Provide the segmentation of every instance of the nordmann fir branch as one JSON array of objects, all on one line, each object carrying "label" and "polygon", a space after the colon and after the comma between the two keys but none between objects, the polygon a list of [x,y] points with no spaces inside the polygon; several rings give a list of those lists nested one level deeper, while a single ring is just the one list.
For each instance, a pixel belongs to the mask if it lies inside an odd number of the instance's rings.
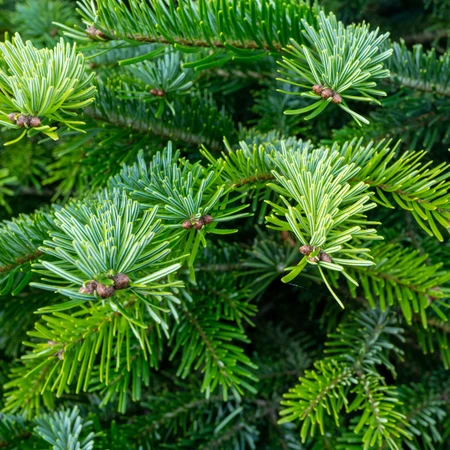
[{"label": "nordmann fir branch", "polygon": [[17,33],[12,40],[0,44],[0,55],[6,64],[0,68],[0,114],[5,117],[0,120],[0,124],[6,127],[17,130],[24,129],[17,139],[8,142],[4,145],[10,145],[20,140],[27,134],[31,136],[42,133],[54,140],[58,140],[57,127],[53,123],[59,123],[77,131],[84,122],[73,120],[73,116],[77,115],[77,111],[93,102],[96,90],[93,84],[94,73],[87,74],[83,55],[76,52],[76,45],[66,44],[63,39],[52,49],[36,49],[29,40],[25,44]]}]

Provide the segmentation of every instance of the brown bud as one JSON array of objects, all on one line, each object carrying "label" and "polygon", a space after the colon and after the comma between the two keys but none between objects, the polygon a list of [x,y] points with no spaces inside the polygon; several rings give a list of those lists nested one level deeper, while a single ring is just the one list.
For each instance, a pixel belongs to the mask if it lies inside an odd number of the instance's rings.
[{"label": "brown bud", "polygon": [[80,293],[87,294],[92,294],[96,291],[97,287],[97,282],[94,280],[92,280],[83,285],[79,290]]},{"label": "brown bud", "polygon": [[114,282],[114,287],[116,290],[125,289],[128,287],[130,281],[129,277],[126,274],[120,273],[112,277],[112,278]]},{"label": "brown bud", "polygon": [[90,37],[93,37],[106,38],[106,35],[101,31],[97,29],[93,26],[92,25],[85,29],[86,34],[90,35]]},{"label": "brown bud", "polygon": [[314,248],[312,246],[308,245],[304,245],[299,248],[300,253],[302,253],[304,255],[308,255],[313,252]]},{"label": "brown bud", "polygon": [[332,261],[330,256],[326,253],[322,251],[321,250],[318,256],[320,261],[327,262],[331,263]]},{"label": "brown bud", "polygon": [[29,126],[32,127],[39,127],[41,125],[41,121],[39,117],[31,117],[29,120]]},{"label": "brown bud", "polygon": [[340,94],[336,93],[334,93],[332,97],[332,102],[336,104],[340,104],[342,102],[342,98],[341,98]]},{"label": "brown bud", "polygon": [[102,298],[108,298],[115,294],[115,290],[114,286],[107,286],[103,284],[99,283],[97,286],[97,294]]},{"label": "brown bud", "polygon": [[194,221],[194,227],[198,230],[202,229],[204,225],[204,223],[202,219],[201,219]]},{"label": "brown bud", "polygon": [[56,342],[52,340],[49,340],[48,343],[48,345],[52,346],[57,344],[56,343]]},{"label": "brown bud", "polygon": [[318,95],[321,95],[321,93],[324,88],[323,86],[318,84],[319,85],[314,85],[312,88],[313,92]]},{"label": "brown bud", "polygon": [[164,97],[166,95],[165,92],[165,91],[158,89],[152,89],[149,91],[152,95],[160,97]]},{"label": "brown bud", "polygon": [[329,88],[326,88],[321,91],[321,95],[323,99],[327,99],[333,96],[334,92]]},{"label": "brown bud", "polygon": [[20,115],[19,115],[16,121],[16,124],[20,127],[24,127],[28,122],[28,117],[22,114]]},{"label": "brown bud", "polygon": [[204,215],[201,219],[205,225],[208,225],[209,224],[214,220],[212,216],[208,215]]},{"label": "brown bud", "polygon": [[63,356],[64,350],[62,349],[57,352],[58,359],[63,360]]},{"label": "brown bud", "polygon": [[9,115],[7,116],[9,120],[13,121],[11,122],[16,122],[16,117],[17,113],[9,113],[11,114],[7,114]]},{"label": "brown bud", "polygon": [[184,229],[188,229],[192,228],[192,224],[190,220],[186,219],[188,220],[185,220],[182,224],[182,228]]}]

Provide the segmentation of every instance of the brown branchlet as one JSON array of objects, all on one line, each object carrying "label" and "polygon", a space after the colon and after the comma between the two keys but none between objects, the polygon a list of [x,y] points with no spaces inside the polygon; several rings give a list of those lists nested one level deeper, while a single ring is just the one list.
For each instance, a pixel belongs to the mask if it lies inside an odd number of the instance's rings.
[{"label": "brown branchlet", "polygon": [[293,247],[292,248],[296,246],[296,242],[295,241],[291,236],[289,232],[285,230],[281,231],[281,239],[291,247]]},{"label": "brown branchlet", "polygon": [[16,120],[16,125],[20,127],[24,127],[28,122],[27,116],[26,116],[22,114],[18,116]]},{"label": "brown branchlet", "polygon": [[194,221],[194,228],[198,230],[202,229],[204,225],[204,223],[202,219],[202,218],[199,219]]},{"label": "brown branchlet", "polygon": [[334,93],[332,97],[332,102],[336,104],[338,104],[342,103],[342,99],[340,95],[341,94],[335,93]]},{"label": "brown branchlet", "polygon": [[79,292],[85,294],[93,295],[97,291],[98,296],[102,298],[108,298],[115,294],[116,290],[126,289],[130,282],[128,275],[121,273],[115,275],[110,277],[113,280],[114,284],[113,286],[107,286],[94,280],[89,281],[79,288]]},{"label": "brown branchlet", "polygon": [[205,215],[201,217],[201,219],[205,225],[208,225],[209,224],[214,220],[212,216],[208,215]]},{"label": "brown branchlet", "polygon": [[125,289],[129,286],[130,279],[126,274],[120,273],[113,276],[112,279],[114,282],[114,288],[117,290]]},{"label": "brown branchlet", "polygon": [[307,256],[314,251],[314,248],[312,246],[308,245],[304,245],[299,248],[300,253]]},{"label": "brown branchlet", "polygon": [[79,290],[80,293],[87,294],[94,294],[97,288],[97,282],[94,280],[92,280],[83,285]]},{"label": "brown branchlet", "polygon": [[33,128],[35,127],[39,127],[41,124],[41,120],[39,117],[15,113],[11,113],[6,117],[20,127],[24,127],[24,126]]},{"label": "brown branchlet", "polygon": [[320,262],[318,261],[327,262],[332,262],[332,260],[330,256],[322,250],[319,251],[318,255],[317,255],[313,257],[309,257],[309,255],[315,250],[313,246],[309,245],[304,245],[299,248],[300,253],[301,253],[306,256],[308,256],[310,261],[315,262]]},{"label": "brown branchlet", "polygon": [[329,88],[324,88],[320,94],[323,99],[327,99],[333,96],[334,94],[334,92]]},{"label": "brown branchlet", "polygon": [[338,104],[342,103],[342,98],[340,94],[336,92],[329,88],[327,88],[319,84],[312,86],[312,88],[313,92],[317,95],[319,95],[324,99],[326,100],[330,98],[333,103]]},{"label": "brown branchlet", "polygon": [[156,89],[152,89],[149,91],[152,95],[160,97],[164,97],[166,94],[164,90]]},{"label": "brown branchlet", "polygon": [[41,121],[39,117],[31,117],[30,119],[29,117],[29,122],[28,122],[30,127],[34,128],[35,127],[39,127],[41,125]]},{"label": "brown branchlet", "polygon": [[204,226],[210,224],[215,219],[210,215],[205,215],[200,218],[201,219],[194,220],[193,224],[190,219],[186,219],[182,224],[182,228],[187,229],[189,229],[193,227],[198,230],[202,229],[203,227]]},{"label": "brown branchlet", "polygon": [[327,262],[331,263],[332,261],[331,257],[326,253],[321,250],[318,256],[320,261]]},{"label": "brown branchlet", "polygon": [[100,297],[105,299],[110,297],[114,295],[115,294],[115,290],[114,286],[107,286],[103,284],[99,283],[97,286],[97,293],[99,296]]},{"label": "brown branchlet", "polygon": [[313,92],[318,95],[320,95],[322,91],[325,88],[322,85],[318,84],[319,85],[314,85],[312,88]]},{"label": "brown branchlet", "polygon": [[97,29],[93,26],[91,25],[92,26],[87,27],[85,31],[87,35],[91,38],[97,38],[106,39],[107,37],[103,32]]}]

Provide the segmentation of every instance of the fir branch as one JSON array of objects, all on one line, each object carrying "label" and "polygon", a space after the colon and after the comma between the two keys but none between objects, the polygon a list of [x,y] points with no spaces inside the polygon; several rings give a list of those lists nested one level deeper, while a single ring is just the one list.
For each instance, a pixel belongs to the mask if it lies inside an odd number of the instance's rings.
[{"label": "fir branch", "polygon": [[58,122],[76,130],[83,122],[72,120],[77,111],[93,102],[96,90],[92,83],[94,74],[87,75],[85,68],[83,55],[76,52],[76,47],[65,43],[63,39],[51,50],[45,49],[39,50],[33,47],[30,41],[24,44],[20,36],[16,34],[12,42],[8,41],[0,45],[0,54],[6,63],[4,68],[0,68],[0,104],[4,118],[0,122],[3,126],[18,130],[25,128],[20,136],[6,145],[14,143],[21,139],[25,134],[32,136],[41,132],[53,139],[58,140],[56,128],[47,123]]},{"label": "fir branch", "polygon": [[16,295],[27,285],[31,278],[31,263],[43,255],[39,247],[48,236],[48,232],[55,229],[53,213],[38,212],[32,215],[21,215],[17,218],[10,221],[5,221],[0,228],[0,284],[2,287],[0,291],[0,295],[4,295],[10,292]]},{"label": "fir branch", "polygon": [[48,46],[56,44],[60,34],[58,29],[53,22],[56,18],[61,23],[68,26],[76,22],[77,16],[75,10],[74,5],[63,0],[24,0],[26,1],[17,2],[15,10],[11,17],[12,28],[26,38],[32,39],[35,45]]},{"label": "fir branch", "polygon": [[390,143],[382,141],[375,145],[371,142],[365,145],[361,141],[353,140],[340,145],[336,143],[329,149],[324,146],[314,150],[310,142],[280,142],[281,149],[269,144],[262,145],[252,148],[241,141],[241,148],[235,151],[230,148],[228,154],[224,154],[223,158],[217,159],[207,152],[203,152],[211,163],[224,166],[222,178],[233,187],[247,190],[260,188],[278,172],[285,169],[276,161],[281,161],[280,154],[286,159],[295,160],[300,153],[304,159],[313,153],[318,158],[329,158],[333,173],[338,173],[342,168],[341,164],[355,164],[360,168],[349,180],[350,184],[362,182],[369,187],[375,188],[376,195],[370,198],[383,206],[390,208],[395,207],[388,197],[392,197],[398,206],[411,212],[418,223],[429,235],[434,235],[440,240],[444,240],[438,224],[447,228],[450,218],[450,198],[448,194],[450,167],[446,162],[433,167],[431,162],[422,163],[426,153],[410,151],[397,156],[398,146],[390,147]]},{"label": "fir branch", "polygon": [[[373,309],[378,304],[383,310],[398,303],[406,320],[410,325],[414,313],[420,315],[423,326],[427,328],[427,311],[429,307],[442,318],[439,306],[440,301],[446,298],[449,290],[446,286],[450,280],[450,274],[442,269],[441,263],[431,265],[426,263],[429,258],[427,254],[422,254],[418,251],[391,244],[380,244],[373,247],[371,251],[376,263],[374,266],[363,271],[356,269],[351,271],[352,275],[361,282],[365,297]],[[356,297],[356,290],[349,284],[350,291],[353,297]]]},{"label": "fir branch", "polygon": [[[45,275],[47,283],[32,283],[36,287],[55,292],[60,292],[73,300],[68,305],[81,304],[94,298],[109,298],[115,296],[116,291],[126,291],[144,300],[151,293],[159,299],[158,291],[163,295],[171,295],[160,288],[183,286],[180,282],[165,283],[160,281],[180,268],[181,264],[171,264],[165,259],[170,252],[168,241],[155,242],[155,236],[162,232],[161,222],[156,220],[157,207],[143,212],[139,204],[130,200],[119,191],[104,192],[92,199],[91,207],[79,202],[73,202],[55,214],[58,230],[52,234],[52,240],[44,241],[44,246],[39,249],[54,258],[53,262],[42,261],[35,265],[35,271]],[[105,251],[111,244],[114,248],[109,254]],[[153,269],[149,275],[147,268],[153,264]],[[112,300],[112,309],[118,305]],[[147,306],[151,307],[152,302],[148,299]],[[89,226],[96,230],[92,233]]]},{"label": "fir branch", "polygon": [[381,52],[382,44],[388,38],[387,34],[378,36],[378,30],[370,32],[367,25],[350,25],[346,27],[331,14],[328,17],[321,11],[318,18],[318,31],[304,21],[305,33],[309,45],[302,45],[293,39],[287,49],[287,53],[280,65],[288,72],[281,72],[284,77],[283,81],[301,87],[304,92],[297,94],[317,101],[305,107],[294,110],[287,110],[284,114],[300,114],[309,113],[304,120],[309,120],[317,116],[329,105],[333,103],[352,116],[359,125],[370,123],[366,119],[348,106],[346,100],[352,100],[379,103],[374,96],[385,96],[386,92],[375,89],[377,83],[373,80],[389,77],[389,72],[381,63],[391,55],[392,49]]},{"label": "fir branch", "polygon": [[[300,383],[284,395],[285,400],[280,403],[285,407],[280,414],[285,417],[279,423],[288,422],[299,419],[303,422],[300,434],[304,443],[309,433],[313,434],[316,427],[320,428],[321,435],[325,433],[324,424],[324,413],[333,418],[337,426],[339,426],[339,413],[343,408],[350,413],[356,410],[363,410],[354,433],[364,430],[362,440],[367,446],[377,444],[379,448],[385,441],[391,446],[395,439],[401,435],[408,439],[410,434],[402,428],[407,424],[404,415],[395,409],[398,402],[393,389],[384,385],[384,381],[375,368],[381,363],[392,369],[392,365],[388,360],[389,350],[399,351],[386,336],[398,334],[399,329],[395,325],[395,321],[384,314],[375,311],[370,313],[365,312],[352,316],[357,321],[345,323],[343,327],[338,329],[336,334],[331,335],[328,343],[333,355],[337,355],[337,359],[332,356],[315,363],[315,370],[307,373],[300,379]],[[351,404],[348,398],[350,392],[356,395]],[[347,339],[348,334],[352,335],[354,342]],[[354,332],[362,324],[358,334]]]},{"label": "fir branch", "polygon": [[[222,389],[224,400],[226,400],[230,389],[237,396],[245,391],[254,392],[254,388],[246,380],[258,380],[249,370],[257,368],[244,353],[241,348],[228,342],[232,340],[243,342],[248,342],[243,330],[224,321],[218,321],[214,309],[214,303],[207,304],[205,294],[201,295],[196,294],[193,305],[184,306],[180,320],[175,326],[171,343],[173,347],[170,358],[173,359],[176,354],[181,351],[182,355],[177,374],[184,378],[188,375],[191,369],[200,369],[204,373],[201,391],[206,393],[208,399],[219,385]],[[198,353],[201,348],[201,354]]]},{"label": "fir branch", "polygon": [[450,54],[446,53],[438,57],[434,48],[426,52],[421,45],[415,45],[411,51],[403,42],[393,44],[393,57],[386,63],[391,72],[390,81],[404,87],[426,93],[432,93],[436,95],[446,97],[450,96]]},{"label": "fir branch", "polygon": [[36,433],[42,437],[47,443],[51,444],[53,450],[65,450],[72,447],[81,450],[92,450],[94,447],[94,440],[95,434],[91,432],[82,438],[82,434],[86,434],[86,430],[92,425],[92,422],[81,418],[79,408],[75,406],[72,410],[64,410],[48,415],[44,415],[36,419]]},{"label": "fir branch", "polygon": [[83,0],[80,11],[86,24],[98,27],[106,38],[133,40],[139,42],[150,42],[176,45],[183,51],[183,47],[212,48],[225,48],[231,55],[242,56],[253,56],[253,51],[259,50],[268,51],[278,51],[285,46],[291,37],[303,43],[301,18],[307,19],[310,24],[315,22],[316,10],[305,2],[272,0],[265,0],[261,3],[242,2],[238,5],[230,0],[226,0],[221,4],[208,0],[200,4],[187,0],[183,1],[178,7],[154,0],[147,0],[142,4],[135,0],[130,1],[128,5],[118,4],[113,0],[100,0],[95,3]]},{"label": "fir branch", "polygon": [[[28,344],[33,350],[22,357],[24,364],[11,372],[11,381],[4,386],[8,390],[7,397],[6,410],[14,412],[20,410],[27,415],[38,412],[42,406],[39,398],[44,393],[45,405],[51,407],[55,395],[59,397],[69,390],[70,385],[76,385],[75,392],[99,391],[99,383],[105,389],[103,403],[108,403],[111,399],[111,393],[106,392],[111,388],[116,392],[120,387],[121,399],[127,396],[129,375],[125,384],[120,385],[121,371],[139,373],[142,381],[142,371],[135,363],[136,358],[141,357],[149,367],[157,367],[159,355],[158,351],[160,334],[154,328],[154,322],[150,320],[150,325],[143,328],[133,324],[129,327],[124,326],[131,319],[140,320],[151,317],[142,302],[130,302],[119,312],[112,312],[108,305],[96,305],[74,312],[71,316],[58,312],[41,317],[46,324],[38,322],[34,330],[28,334],[38,340]],[[121,411],[125,412],[126,402],[119,405]],[[61,320],[69,320],[65,327],[61,328]],[[30,377],[34,378],[34,382],[28,390]]]},{"label": "fir branch", "polygon": [[176,99],[173,104],[174,114],[167,109],[161,118],[157,115],[158,106],[153,103],[147,103],[138,98],[119,99],[111,86],[105,86],[101,84],[99,90],[100,101],[90,108],[85,108],[84,113],[88,116],[98,121],[139,133],[154,135],[167,139],[172,138],[182,142],[196,146],[203,144],[210,146],[214,151],[222,148],[220,141],[224,135],[233,136],[234,125],[224,109],[219,109],[211,97],[206,94],[187,96],[182,99]]}]

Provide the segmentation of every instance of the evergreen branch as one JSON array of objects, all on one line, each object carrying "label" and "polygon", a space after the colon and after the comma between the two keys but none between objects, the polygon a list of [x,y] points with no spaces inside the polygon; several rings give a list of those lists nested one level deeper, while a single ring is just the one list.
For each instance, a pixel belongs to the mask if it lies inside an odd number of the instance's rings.
[{"label": "evergreen branch", "polygon": [[178,232],[172,236],[173,244],[178,238],[177,250],[184,255],[190,254],[188,264],[191,280],[195,280],[194,262],[196,257],[200,242],[206,247],[205,237],[208,233],[215,234],[230,234],[238,230],[224,230],[216,228],[218,224],[250,215],[241,211],[246,209],[247,205],[229,205],[234,203],[236,198],[229,196],[228,191],[218,180],[219,174],[213,171],[207,172],[198,162],[192,165],[187,160],[179,158],[180,152],[173,153],[171,142],[167,147],[162,153],[158,152],[147,167],[141,153],[135,165],[123,168],[122,172],[111,181],[111,186],[119,188],[127,192],[130,197],[146,207],[159,207],[157,216],[166,223],[167,228]]},{"label": "evergreen branch", "polygon": [[17,257],[14,262],[14,263],[7,264],[0,267],[0,272],[7,272],[12,270],[18,266],[34,260],[38,258],[44,254],[39,250],[37,250],[33,252],[25,255],[26,256],[21,257]]},{"label": "evergreen branch", "polygon": [[429,235],[434,235],[440,240],[444,240],[437,224],[447,227],[450,219],[450,197],[448,193],[450,172],[448,170],[450,165],[443,163],[431,168],[431,162],[421,163],[426,152],[404,152],[400,157],[396,157],[397,147],[390,149],[388,143],[380,142],[375,146],[371,143],[364,147],[361,141],[351,141],[340,146],[336,144],[331,148],[337,150],[347,163],[357,164],[361,169],[353,179],[354,182],[362,181],[369,186],[376,189],[377,196],[371,198],[383,206],[390,208],[395,208],[385,194],[391,196],[400,207],[411,212],[418,223]]},{"label": "evergreen branch", "polygon": [[347,401],[348,388],[353,383],[352,373],[347,366],[339,366],[337,363],[320,361],[315,364],[316,371],[306,371],[303,378],[308,388],[303,388],[299,385],[289,393],[284,395],[285,400],[280,403],[285,407],[280,413],[281,416],[288,416],[282,418],[279,422],[280,424],[297,419],[304,421],[301,432],[303,442],[311,427],[321,424],[314,413],[317,409],[330,411],[337,422],[338,418],[338,412]]},{"label": "evergreen branch", "polygon": [[395,388],[381,385],[379,377],[372,377],[359,373],[360,385],[364,391],[364,395],[367,400],[363,415],[354,430],[356,434],[366,425],[367,429],[363,434],[361,439],[363,444],[382,448],[386,447],[398,449],[395,440],[400,436],[406,440],[411,439],[410,433],[403,428],[409,428],[405,416],[400,412],[396,411],[399,402]]},{"label": "evergreen branch", "polygon": [[[422,163],[425,152],[406,152],[397,158],[397,147],[390,148],[389,144],[382,141],[375,145],[371,142],[364,146],[362,140],[346,142],[341,145],[335,143],[330,149],[323,147],[314,150],[310,142],[290,141],[280,142],[280,149],[268,143],[252,149],[245,143],[241,142],[241,148],[235,151],[229,149],[229,153],[217,159],[205,151],[203,153],[213,165],[223,166],[222,174],[223,180],[235,188],[253,189],[258,190],[265,186],[268,180],[277,179],[275,172],[286,170],[279,162],[282,158],[293,160],[303,158],[305,162],[298,163],[300,168],[308,161],[307,155],[317,155],[316,158],[329,158],[333,174],[338,174],[342,169],[342,164],[354,164],[360,168],[349,180],[350,186],[362,182],[368,187],[375,188],[375,195],[370,198],[385,207],[395,208],[387,196],[391,197],[401,208],[411,212],[418,223],[429,235],[434,235],[440,240],[444,240],[438,225],[447,228],[450,220],[449,169],[450,165],[444,163],[431,167],[431,162]],[[280,158],[280,154],[286,155]]]},{"label": "evergreen branch", "polygon": [[56,229],[53,220],[53,214],[44,212],[38,212],[32,215],[21,215],[17,218],[10,221],[5,221],[0,228],[0,295],[5,295],[11,292],[16,295],[27,285],[31,278],[31,263],[43,255],[39,247],[48,236],[49,231]]},{"label": "evergreen branch", "polygon": [[180,320],[175,326],[171,340],[172,349],[171,360],[181,350],[182,356],[177,375],[185,378],[192,368],[196,370],[200,369],[204,373],[201,390],[206,393],[208,399],[219,385],[223,391],[223,396],[226,401],[229,389],[237,396],[245,391],[255,392],[253,387],[245,379],[256,381],[257,379],[248,368],[255,369],[256,367],[244,353],[241,348],[228,342],[232,340],[243,342],[248,342],[244,333],[240,328],[219,320],[218,322],[214,304],[206,302],[205,294],[195,296],[194,304],[184,306]]},{"label": "evergreen branch", "polygon": [[328,283],[322,268],[341,273],[354,284],[359,284],[345,271],[344,266],[369,266],[374,263],[366,256],[368,249],[355,247],[362,241],[379,239],[374,229],[365,227],[373,223],[366,220],[365,212],[373,208],[376,204],[368,203],[370,196],[366,191],[368,186],[361,182],[350,186],[349,182],[360,170],[352,164],[343,164],[343,158],[336,158],[336,154],[323,149],[294,153],[283,146],[280,152],[274,152],[274,161],[276,168],[273,172],[278,184],[268,184],[280,197],[281,204],[270,203],[273,208],[273,214],[266,219],[270,227],[280,231],[291,231],[301,244],[299,251],[304,256],[297,266],[286,268],[291,272],[281,280],[288,283],[299,274],[308,263],[317,267],[321,276],[332,294],[341,306],[344,307]]},{"label": "evergreen branch", "polygon": [[76,54],[76,47],[64,43],[63,38],[52,50],[46,49],[39,50],[33,47],[30,41],[24,44],[17,33],[12,42],[8,41],[0,45],[0,53],[6,64],[5,68],[0,68],[0,102],[1,112],[5,117],[0,123],[4,126],[17,130],[24,128],[23,133],[16,139],[6,144],[11,144],[18,141],[26,134],[32,136],[41,132],[53,139],[58,139],[56,127],[44,123],[59,122],[76,130],[83,122],[71,120],[77,111],[93,102],[96,90],[92,83],[94,74],[86,75],[83,54]]},{"label": "evergreen branch", "polygon": [[77,17],[74,5],[62,0],[27,0],[16,3],[16,8],[11,17],[12,28],[24,37],[32,39],[35,45],[44,46],[52,46],[56,44],[60,34],[58,29],[53,22],[56,18],[61,23],[69,26],[76,22]]},{"label": "evergreen branch", "polygon": [[75,406],[72,410],[64,410],[56,412],[51,415],[44,415],[36,419],[36,433],[40,435],[47,443],[51,444],[53,450],[66,450],[69,448],[75,448],[81,450],[92,450],[94,447],[94,439],[95,435],[92,431],[82,439],[81,433],[85,434],[86,430],[92,425],[92,421],[86,421],[81,418],[79,408]]},{"label": "evergreen branch", "polygon": [[[371,311],[352,316],[357,322],[350,321],[338,329],[336,334],[331,335],[328,344],[331,348],[330,354],[337,355],[337,360],[332,356],[316,362],[314,371],[308,372],[300,379],[300,383],[284,395],[285,400],[280,403],[285,407],[280,414],[287,417],[282,418],[279,423],[288,422],[298,419],[302,420],[301,437],[304,443],[309,432],[312,436],[317,425],[322,435],[325,433],[324,424],[324,413],[332,417],[339,427],[339,412],[344,408],[349,413],[356,410],[363,410],[354,433],[364,430],[362,440],[368,448],[376,444],[380,447],[385,441],[391,448],[396,438],[402,435],[409,439],[409,433],[402,428],[406,425],[405,416],[394,409],[398,402],[393,389],[382,385],[384,381],[376,370],[376,365],[383,364],[392,369],[392,365],[388,360],[389,350],[399,351],[386,336],[398,334],[399,329],[395,326],[395,320],[388,318],[387,314]],[[353,401],[349,403],[348,397],[350,393],[355,394]],[[348,335],[353,336],[356,340],[348,341]],[[354,332],[361,325],[359,332]]]},{"label": "evergreen branch", "polygon": [[[75,383],[77,394],[81,391],[89,392],[99,390],[99,383],[107,391],[111,386],[114,392],[120,386],[120,394],[123,404],[119,403],[121,411],[125,412],[126,404],[125,399],[128,388],[128,377],[123,385],[117,384],[123,371],[138,373],[142,381],[142,367],[136,367],[136,355],[141,355],[147,367],[158,367],[160,332],[154,329],[156,317],[145,308],[147,304],[141,301],[127,303],[120,311],[112,311],[109,305],[94,305],[77,311],[70,316],[59,312],[43,316],[46,326],[39,321],[29,335],[39,340],[28,344],[34,350],[23,356],[23,365],[11,372],[11,381],[4,386],[8,391],[5,410],[14,412],[19,410],[28,415],[41,409],[40,397],[44,394],[44,402],[47,407],[53,405],[53,396],[60,397]],[[102,400],[105,404],[111,400],[111,392]],[[138,321],[148,321],[150,325],[141,326],[137,325]],[[61,320],[68,322],[61,328]],[[34,379],[34,383],[30,384],[30,379]]]},{"label": "evergreen branch", "polygon": [[[333,360],[340,361],[351,365],[356,372],[367,373],[371,371],[371,367],[378,365],[382,365],[395,374],[395,367],[389,360],[390,352],[394,353],[401,358],[403,351],[397,346],[391,342],[392,336],[396,336],[401,342],[405,339],[402,337],[403,329],[396,325],[396,321],[386,312],[382,312],[374,310],[353,315],[353,321],[348,323],[341,324],[335,332],[328,335],[325,353],[330,354]],[[352,335],[352,339],[348,338]]]},{"label": "evergreen branch", "polygon": [[[166,102],[174,97],[186,94],[198,79],[198,75],[194,70],[187,68],[183,68],[184,64],[191,62],[193,58],[185,57],[181,52],[165,47],[161,56],[156,58],[151,61],[144,61],[134,65],[124,75],[125,79],[132,79],[133,90],[125,90],[124,95],[134,95],[144,99],[162,102]],[[154,51],[159,51],[157,47]]]},{"label": "evergreen branch", "polygon": [[398,91],[382,102],[383,111],[373,111],[370,115],[371,123],[363,131],[358,127],[350,125],[333,132],[333,139],[342,142],[360,136],[371,139],[383,139],[390,136],[408,143],[410,147],[415,148],[425,147],[429,150],[437,144],[445,144],[449,142],[446,124],[449,116],[448,97],[450,93],[450,80],[449,76],[450,56],[447,52],[438,57],[434,49],[426,52],[420,44],[410,50],[402,43],[392,43],[393,55],[386,64],[391,73],[390,78],[384,79]]},{"label": "evergreen branch", "polygon": [[[427,310],[430,306],[433,311],[438,313],[441,320],[443,315],[439,308],[439,302],[448,296],[448,289],[446,285],[450,280],[450,274],[446,271],[441,270],[442,263],[430,265],[426,263],[429,256],[418,251],[400,247],[399,245],[387,244],[379,244],[370,250],[377,264],[364,270],[353,269],[351,272],[354,277],[360,280],[365,297],[373,309],[377,304],[383,310],[398,303],[407,322],[411,324],[414,313],[419,314],[424,328],[428,325]],[[349,283],[349,287],[353,297],[356,297],[356,291]]]},{"label": "evergreen branch", "polygon": [[222,64],[232,56],[241,57],[252,57],[257,50],[268,51],[280,51],[288,42],[291,37],[299,42],[305,42],[302,33],[303,27],[301,19],[306,19],[311,25],[315,23],[316,9],[310,7],[307,2],[272,0],[265,0],[259,3],[245,1],[238,4],[230,0],[224,0],[220,3],[210,0],[206,0],[199,3],[186,0],[176,7],[170,3],[148,0],[142,3],[135,0],[131,0],[128,5],[111,0],[97,0],[96,4],[87,0],[82,0],[80,11],[86,24],[100,28],[102,38],[133,40],[137,42],[150,42],[174,45],[181,50],[191,47],[204,48],[219,48],[228,50]]},{"label": "evergreen branch", "polygon": [[[400,408],[406,420],[399,422],[399,430],[407,430],[407,433],[400,433],[395,439],[385,442],[380,446],[375,447],[371,446],[368,448],[379,448],[383,450],[388,448],[393,449],[403,448],[403,444],[412,450],[424,449],[429,450],[436,449],[435,444],[439,444],[443,442],[443,437],[438,427],[444,420],[447,415],[443,408],[445,401],[441,396],[445,394],[447,387],[441,388],[442,383],[440,383],[440,393],[436,388],[435,384],[437,380],[434,380],[435,376],[432,373],[430,379],[425,383],[412,383],[409,385],[400,385],[397,390],[398,396],[397,402],[400,401]],[[353,421],[349,431],[343,434],[338,440],[339,444],[336,448],[339,450],[358,450],[363,444],[364,434],[356,428],[356,421]]]},{"label": "evergreen branch", "polygon": [[11,369],[9,375],[10,380],[2,386],[6,392],[5,399],[4,412],[14,414],[18,412],[24,417],[28,418],[33,417],[36,411],[41,411],[46,409],[53,410],[55,405],[54,397],[49,388],[49,384],[55,381],[56,377],[55,370],[51,371],[52,365],[52,360],[47,360],[36,366],[31,361],[25,361],[23,365],[16,366]]},{"label": "evergreen branch", "polygon": [[[181,282],[163,283],[159,281],[180,268],[180,264],[171,264],[165,259],[170,252],[168,240],[150,244],[162,229],[159,221],[155,221],[157,207],[143,212],[139,204],[128,199],[119,191],[110,193],[105,191],[92,200],[91,206],[78,202],[71,203],[65,208],[57,212],[55,223],[59,230],[51,234],[53,240],[44,242],[44,246],[40,248],[42,252],[56,259],[52,262],[43,261],[35,265],[37,272],[45,275],[48,284],[36,283],[31,284],[37,287],[55,292],[59,292],[73,299],[68,305],[79,304],[97,298],[111,298],[121,291],[119,297],[129,293],[147,301],[147,307],[154,308],[150,299],[146,300],[149,293],[159,300],[161,296],[172,294],[163,288],[182,286]],[[111,303],[112,308],[122,310],[112,298]],[[152,273],[148,273],[149,265],[153,266]],[[112,245],[111,252],[104,251]],[[154,315],[158,316],[157,307]]]},{"label": "evergreen branch", "polygon": [[24,443],[28,442],[32,437],[32,433],[22,417],[18,415],[9,415],[0,413],[0,448],[12,449],[14,448],[23,448]]},{"label": "evergreen branch", "polygon": [[210,146],[214,151],[222,148],[220,141],[224,135],[233,136],[234,124],[223,108],[219,109],[211,97],[206,94],[193,95],[174,100],[172,108],[177,112],[173,114],[169,109],[159,118],[157,112],[159,106],[154,103],[147,103],[138,98],[118,99],[114,89],[100,84],[99,89],[99,96],[101,100],[91,107],[84,110],[86,115],[98,121],[107,123],[115,127],[123,128],[139,133],[150,134],[167,139],[172,139],[196,146],[203,144]]},{"label": "evergreen branch", "polygon": [[391,81],[401,86],[426,93],[432,93],[436,95],[446,97],[450,96],[450,54],[446,53],[437,57],[435,49],[425,51],[421,45],[415,45],[412,50],[408,49],[404,42],[392,44],[393,55],[386,64],[391,72]]},{"label": "evergreen branch", "polygon": [[55,229],[52,215],[44,212],[38,212],[33,215],[21,215],[16,219],[3,222],[2,227],[0,230],[1,235],[0,244],[1,248],[0,253],[0,273],[7,272],[40,256],[41,252],[37,248],[48,235],[49,230]]},{"label": "evergreen branch", "polygon": [[370,113],[371,124],[362,129],[351,124],[333,132],[333,141],[341,143],[352,140],[356,137],[378,141],[390,138],[400,139],[411,148],[424,148],[429,151],[438,146],[448,144],[450,140],[446,125],[450,113],[447,98],[435,98],[427,96],[411,96],[410,92],[401,90],[382,101],[383,109],[374,111]]},{"label": "evergreen branch", "polygon": [[379,103],[374,96],[385,96],[386,92],[375,89],[377,83],[373,80],[389,77],[389,72],[381,63],[391,55],[391,49],[381,52],[382,44],[388,38],[387,34],[378,36],[378,30],[370,33],[367,25],[351,25],[346,27],[331,14],[328,17],[321,11],[318,17],[318,31],[304,21],[305,35],[309,45],[302,45],[292,38],[286,54],[280,64],[287,72],[281,72],[286,78],[282,80],[300,87],[305,91],[299,95],[318,101],[303,108],[285,111],[286,114],[300,114],[309,113],[304,120],[313,119],[332,103],[337,104],[342,110],[350,114],[359,125],[369,123],[364,117],[349,108],[345,99]]},{"label": "evergreen branch", "polygon": [[424,444],[425,449],[433,449],[432,442],[440,443],[444,441],[440,433],[437,426],[448,415],[444,409],[446,402],[442,395],[448,390],[448,386],[439,386],[439,391],[429,384],[417,383],[413,383],[410,385],[401,385],[398,390],[400,400],[403,404],[402,409],[406,417],[406,421],[411,425],[409,428],[413,436],[413,450],[421,448],[419,438]]}]

